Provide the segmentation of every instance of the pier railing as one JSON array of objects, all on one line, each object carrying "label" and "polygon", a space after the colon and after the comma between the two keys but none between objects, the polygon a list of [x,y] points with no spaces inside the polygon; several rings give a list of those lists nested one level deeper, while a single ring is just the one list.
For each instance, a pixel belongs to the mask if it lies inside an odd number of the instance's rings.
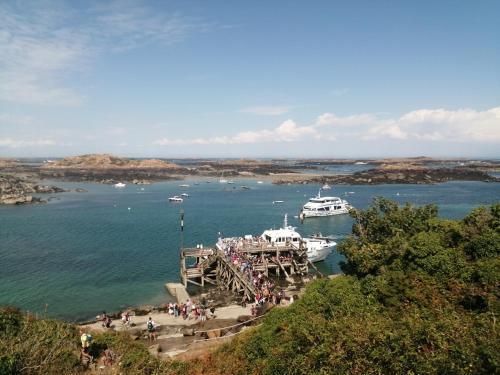
[{"label": "pier railing", "polygon": [[[181,276],[184,287],[189,283],[203,287],[207,283],[223,287],[236,292],[246,294],[251,298],[255,296],[257,291],[252,282],[222,251],[216,248],[186,248],[181,251]],[[273,274],[278,277],[284,275],[289,281],[291,276],[297,274],[304,275],[308,273],[311,263],[307,260],[306,251],[303,245],[290,242],[283,246],[278,246],[264,242],[254,242],[238,243],[235,251],[239,254],[254,260],[253,269],[262,272],[267,276]]]}]

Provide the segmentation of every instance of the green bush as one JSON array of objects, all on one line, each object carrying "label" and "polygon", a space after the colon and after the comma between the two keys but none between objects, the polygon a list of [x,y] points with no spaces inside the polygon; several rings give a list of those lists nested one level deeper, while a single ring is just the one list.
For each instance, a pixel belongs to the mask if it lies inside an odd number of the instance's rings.
[{"label": "green bush", "polygon": [[461,221],[438,219],[436,206],[413,207],[409,205],[399,207],[396,203],[377,198],[369,210],[354,213],[353,235],[341,244],[338,249],[347,258],[343,267],[345,274],[332,280],[319,280],[309,284],[303,297],[287,309],[275,309],[265,319],[260,327],[246,334],[210,357],[204,370],[212,373],[271,374],[499,374],[500,343],[495,324],[499,313],[500,273],[500,261],[497,242],[500,205],[477,209]]}]

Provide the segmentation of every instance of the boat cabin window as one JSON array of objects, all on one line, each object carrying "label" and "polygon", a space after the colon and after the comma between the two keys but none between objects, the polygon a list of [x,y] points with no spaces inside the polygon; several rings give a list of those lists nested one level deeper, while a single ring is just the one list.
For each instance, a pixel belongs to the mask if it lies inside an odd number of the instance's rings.
[{"label": "boat cabin window", "polygon": [[265,239],[267,242],[271,242],[272,239],[271,238],[268,234],[267,236],[266,234]]},{"label": "boat cabin window", "polygon": [[293,238],[292,241],[294,242],[298,242],[299,240],[299,238]]}]

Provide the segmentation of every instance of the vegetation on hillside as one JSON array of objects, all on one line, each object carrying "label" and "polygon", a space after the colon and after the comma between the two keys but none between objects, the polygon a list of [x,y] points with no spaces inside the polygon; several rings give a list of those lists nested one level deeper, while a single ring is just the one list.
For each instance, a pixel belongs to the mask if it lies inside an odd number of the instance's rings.
[{"label": "vegetation on hillside", "polygon": [[[80,360],[80,335],[78,329],[75,325],[48,319],[37,319],[31,315],[22,314],[19,310],[10,308],[0,308],[0,375],[22,375],[81,374],[94,373]],[[118,374],[161,374],[165,375],[183,373],[187,371],[184,363],[162,361],[152,356],[144,344],[137,341],[133,341],[127,333],[121,332],[108,331],[103,333],[93,333],[93,340],[90,353],[97,359],[108,347],[116,354],[117,360],[111,372]]]},{"label": "vegetation on hillside", "polygon": [[346,275],[330,280],[320,280],[310,284],[303,298],[287,309],[275,309],[269,315],[262,326],[211,356],[203,371],[207,373],[264,374],[472,374],[500,374],[500,344],[496,322],[499,313],[500,273],[500,204],[474,210],[461,221],[444,220],[437,217],[437,207],[433,205],[418,207],[407,205],[399,207],[396,203],[378,198],[370,209],[352,213],[354,219],[353,234],[337,249],[347,257],[343,268]]},{"label": "vegetation on hillside", "polygon": [[[96,356],[106,348],[112,348],[120,357],[116,372],[126,374],[425,374],[500,374],[500,343],[496,322],[500,309],[500,204],[475,209],[461,221],[439,219],[434,205],[420,207],[402,206],[384,199],[377,199],[369,210],[352,212],[354,220],[353,233],[338,249],[346,258],[343,277],[313,281],[302,298],[286,309],[273,309],[258,328],[250,329],[222,349],[190,363],[164,362],[152,357],[144,345],[133,341],[126,335],[112,332],[96,335],[92,350]],[[85,370],[78,362],[78,334],[73,326],[50,320],[36,320],[11,309],[2,309],[0,313],[0,374],[23,374],[80,373]]]}]

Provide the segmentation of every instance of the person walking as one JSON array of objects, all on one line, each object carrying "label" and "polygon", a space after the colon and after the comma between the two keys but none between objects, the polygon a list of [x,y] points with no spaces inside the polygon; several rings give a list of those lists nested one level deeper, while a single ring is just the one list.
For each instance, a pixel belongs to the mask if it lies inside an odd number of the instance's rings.
[{"label": "person walking", "polygon": [[80,359],[83,361],[84,357],[87,361],[87,365],[90,365],[93,361],[93,357],[90,353],[90,349],[92,341],[92,336],[84,331],[83,329],[80,329],[80,334],[81,346],[82,346]]},{"label": "person walking", "polygon": [[150,341],[155,341],[156,339],[156,324],[152,319],[150,316],[149,318],[146,325]]}]

